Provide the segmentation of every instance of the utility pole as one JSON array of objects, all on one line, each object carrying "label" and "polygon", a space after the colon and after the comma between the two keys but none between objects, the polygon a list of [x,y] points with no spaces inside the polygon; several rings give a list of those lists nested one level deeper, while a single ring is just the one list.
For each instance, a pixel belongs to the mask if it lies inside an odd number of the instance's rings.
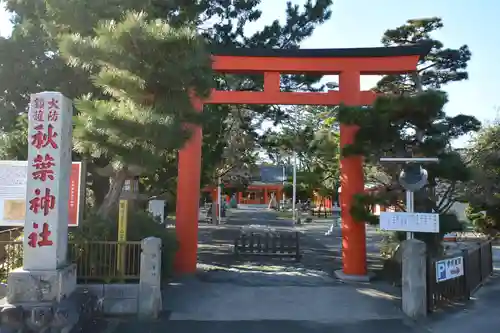
[{"label": "utility pole", "polygon": [[286,201],[285,194],[285,190],[284,192],[286,179],[285,163],[283,161],[282,172],[282,184],[283,188],[282,193],[282,205],[283,209],[285,205],[285,199]]}]

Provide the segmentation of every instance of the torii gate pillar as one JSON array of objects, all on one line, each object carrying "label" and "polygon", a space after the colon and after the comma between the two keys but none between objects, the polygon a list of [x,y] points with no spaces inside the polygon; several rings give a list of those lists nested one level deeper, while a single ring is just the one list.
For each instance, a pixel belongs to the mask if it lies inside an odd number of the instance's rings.
[{"label": "torii gate pillar", "polygon": [[[354,156],[352,157],[342,158],[340,162],[341,180],[341,188],[344,189],[340,200],[342,224],[342,250],[343,270],[336,273],[338,277],[344,279],[348,276],[359,277],[358,279],[363,279],[368,277],[366,263],[366,228],[365,223],[359,223],[354,220],[350,213],[353,195],[364,192],[364,177],[362,156]],[[339,91],[343,104],[351,106],[357,106],[361,104],[360,95],[360,73],[355,71],[347,71],[339,75]],[[358,127],[353,125],[340,124],[340,147],[342,148],[354,142]]]}]

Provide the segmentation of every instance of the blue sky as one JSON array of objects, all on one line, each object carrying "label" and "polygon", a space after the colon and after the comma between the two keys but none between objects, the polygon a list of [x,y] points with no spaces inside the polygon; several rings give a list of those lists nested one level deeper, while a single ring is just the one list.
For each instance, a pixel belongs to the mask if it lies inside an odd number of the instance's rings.
[{"label": "blue sky", "polygon": [[[445,27],[434,36],[439,39],[448,47],[458,47],[467,43],[473,54],[468,68],[470,77],[468,81],[450,84],[445,89],[449,94],[450,101],[446,108],[448,114],[453,115],[461,113],[472,114],[482,121],[494,118],[497,114],[496,107],[500,106],[500,66],[497,64],[500,58],[500,39],[496,36],[500,30],[500,23],[496,23],[500,12],[500,0],[480,0],[476,1],[456,0],[421,0],[417,1],[389,0],[372,1],[368,0],[335,0],[332,17],[329,22],[316,29],[312,37],[303,43],[303,48],[323,48],[368,47],[380,46],[380,39],[386,29],[396,27],[404,23],[407,19],[437,16],[443,18]],[[248,33],[262,25],[284,17],[285,0],[263,0],[261,7],[263,14],[262,20],[249,26]],[[0,34],[5,35],[10,32],[7,13],[0,11]],[[362,79],[362,88],[369,89],[377,81],[376,77]],[[458,147],[465,144],[467,138],[455,142]],[[293,0],[294,3],[301,4],[304,0]]]},{"label": "blue sky", "polygon": [[[496,36],[500,31],[498,16],[500,12],[500,1],[490,0],[467,1],[463,0],[421,0],[417,1],[389,0],[372,1],[368,0],[335,0],[332,17],[329,22],[317,28],[313,36],[302,45],[305,48],[325,48],[370,47],[380,46],[380,39],[386,29],[402,25],[407,19],[437,16],[443,18],[444,26],[435,36],[444,43],[445,47],[455,48],[467,43],[472,53],[472,58],[469,64],[469,80],[451,84],[445,87],[450,99],[445,111],[450,115],[461,114],[472,114],[482,121],[495,118],[497,114],[496,107],[500,107],[500,38]],[[283,16],[286,1],[264,0],[262,8],[264,13],[262,22],[270,22],[277,18],[278,13]],[[362,88],[369,89],[377,81],[376,77],[362,79]],[[455,142],[455,146],[463,146],[467,141],[467,137]],[[300,4],[305,1],[295,0],[294,3]]]}]

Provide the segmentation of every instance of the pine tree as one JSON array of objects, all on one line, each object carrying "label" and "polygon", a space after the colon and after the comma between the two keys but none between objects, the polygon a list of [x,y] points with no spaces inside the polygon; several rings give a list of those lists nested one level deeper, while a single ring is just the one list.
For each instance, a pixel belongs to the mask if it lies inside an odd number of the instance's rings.
[{"label": "pine tree", "polygon": [[433,38],[432,34],[444,26],[441,18],[437,17],[413,19],[408,20],[405,24],[394,29],[387,30],[381,40],[383,46],[395,46],[412,45],[426,43],[430,45],[431,49],[427,56],[421,59],[418,64],[416,72],[409,74],[385,76],[377,85],[377,89],[382,92],[400,94],[405,92],[412,93],[421,91],[427,89],[440,89],[445,85],[452,82],[457,82],[468,79],[467,65],[471,57],[471,53],[467,45],[463,45],[456,49],[445,48],[442,42]]},{"label": "pine tree", "polygon": [[[292,164],[291,158],[296,152],[299,166],[297,177],[298,186],[304,198],[309,198],[317,191],[321,196],[336,198],[339,185],[339,134],[338,127],[335,117],[335,108],[319,106],[295,106],[287,110],[287,117],[281,124],[278,130],[268,130],[263,136],[263,144],[271,160],[275,163],[284,162],[288,165]],[[291,193],[291,188],[287,187],[287,191]]]},{"label": "pine tree", "polygon": [[67,34],[62,37],[60,45],[61,54],[71,66],[85,68],[94,74],[94,84],[110,98],[99,99],[88,96],[78,99],[75,104],[79,114],[76,118],[74,133],[75,149],[81,153],[94,157],[107,156],[113,166],[114,174],[110,189],[98,211],[100,217],[107,217],[118,201],[131,165],[154,170],[169,153],[182,147],[189,135],[182,122],[201,123],[201,118],[191,105],[190,90],[199,97],[207,97],[212,83],[211,60],[203,40],[192,27],[172,28],[163,20],[149,20],[145,13],[128,12],[121,21],[102,21],[95,30],[95,37],[83,37],[77,34]]},{"label": "pine tree", "polygon": [[[458,49],[444,49],[442,43],[432,38],[432,33],[443,26],[441,19],[437,18],[408,20],[405,25],[387,31],[381,41],[386,46],[391,46],[426,43],[432,46],[430,53],[420,61],[416,72],[406,75],[390,75],[383,78],[377,85],[377,90],[387,94],[378,98],[372,106],[364,108],[340,107],[339,112],[339,122],[361,125],[354,144],[344,149],[343,154],[362,154],[367,162],[385,173],[384,178],[392,180],[380,191],[374,195],[358,195],[352,212],[359,220],[378,224],[378,218],[370,214],[368,208],[375,203],[394,206],[404,209],[404,195],[397,181],[401,166],[378,163],[381,157],[408,157],[412,156],[439,157],[439,163],[425,165],[429,173],[429,185],[415,194],[415,211],[440,213],[440,227],[441,235],[447,232],[458,230],[462,227],[456,216],[448,213],[452,204],[458,200],[456,190],[458,185],[470,179],[470,171],[459,153],[453,150],[451,145],[452,141],[466,134],[479,130],[481,124],[475,117],[461,114],[453,117],[446,115],[444,107],[448,100],[447,93],[437,90],[447,83],[464,80],[468,77],[466,69],[471,54],[466,44]],[[416,234],[435,249],[441,239],[428,234]]]},{"label": "pine tree", "polygon": [[[171,27],[196,26],[207,43],[215,47],[259,47],[287,49],[297,49],[301,42],[313,34],[315,27],[330,19],[333,0],[305,0],[303,6],[288,3],[284,22],[275,21],[251,35],[244,35],[246,25],[259,19],[262,13],[258,8],[260,0],[202,0],[196,1],[174,0],[150,0],[146,1],[126,0],[45,0],[41,1],[21,0],[2,0],[6,8],[14,17],[14,36],[0,43],[0,76],[9,78],[0,82],[0,108],[9,116],[16,110],[14,117],[5,117],[0,113],[0,126],[10,132],[17,114],[25,112],[29,94],[36,91],[51,90],[59,91],[69,97],[74,98],[91,93],[94,97],[110,98],[92,84],[88,72],[79,67],[68,67],[59,52],[59,34],[71,32],[86,36],[94,36],[94,29],[98,22],[104,20],[120,20],[125,11],[147,12],[149,19],[164,19]],[[230,113],[228,107],[223,105],[206,105],[204,111],[210,119],[203,123],[204,142],[202,168],[208,174],[213,174],[211,168],[224,162],[223,151],[230,149],[223,135],[215,135]],[[153,195],[175,188],[177,166],[176,153],[171,153],[156,171],[142,175],[144,188]],[[87,159],[88,183],[96,205],[100,206],[109,188],[109,180],[96,172],[109,163],[106,157],[92,158],[75,154],[76,160]],[[220,89],[239,89],[260,90],[263,85],[263,76],[249,76],[219,75],[216,79]],[[273,106],[243,106],[245,110],[252,109],[251,120],[268,120],[280,122],[285,114],[281,108]],[[282,87],[286,90],[312,90],[311,84],[318,81],[319,76],[283,75]],[[242,125],[247,135],[254,135],[257,131],[252,121]],[[211,149],[215,144],[225,149]]]},{"label": "pine tree", "polygon": [[[184,1],[180,7],[175,0],[169,3],[158,1],[156,7],[156,13],[162,17],[168,16],[170,20],[196,22],[206,40],[214,49],[227,47],[297,49],[302,41],[311,36],[317,26],[328,20],[331,15],[332,0],[306,0],[302,6],[288,2],[284,23],[276,20],[250,36],[244,34],[246,24],[259,20],[262,13],[258,8],[260,0],[242,1],[216,0],[203,0],[195,4],[188,5]],[[202,168],[203,172],[202,185],[215,185],[214,175],[219,173],[220,165],[234,165],[226,152],[237,150],[232,141],[226,139],[226,130],[232,127],[235,110],[240,113],[238,121],[238,132],[248,139],[253,137],[257,145],[265,144],[265,140],[261,140],[259,132],[260,126],[264,121],[271,121],[277,124],[285,120],[287,116],[284,108],[279,106],[259,105],[242,105],[238,107],[223,105],[205,105],[204,112],[211,118],[203,123],[203,151]],[[259,91],[263,90],[263,75],[238,75],[218,74],[215,78],[218,90],[236,90]],[[322,77],[303,75],[282,75],[281,87],[285,91],[314,91],[320,89],[312,86]],[[145,187],[159,193],[175,186],[175,180],[168,181],[168,186],[155,180],[168,178],[166,173],[173,175],[172,168],[176,168],[177,164],[167,161],[159,172],[148,176],[144,183]],[[246,154],[244,159],[247,165],[254,159],[250,154]]]},{"label": "pine tree", "polygon": [[473,140],[471,146],[463,151],[468,157],[472,171],[472,179],[463,185],[464,201],[468,203],[467,216],[477,230],[486,234],[493,235],[500,232],[500,124],[500,120],[498,119],[483,128]]}]

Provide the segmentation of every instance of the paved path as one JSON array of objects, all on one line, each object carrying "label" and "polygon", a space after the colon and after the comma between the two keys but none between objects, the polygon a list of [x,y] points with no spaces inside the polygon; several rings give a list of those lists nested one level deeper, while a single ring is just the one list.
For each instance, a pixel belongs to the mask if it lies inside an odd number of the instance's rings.
[{"label": "paved path", "polygon": [[[164,292],[164,308],[169,317],[147,326],[139,323],[123,323],[117,326],[116,332],[123,333],[149,332],[194,333],[230,332],[247,333],[262,333],[276,331],[295,333],[351,333],[358,332],[371,333],[414,332],[412,325],[406,323],[399,309],[399,299],[379,286],[367,284],[345,284],[333,278],[324,263],[333,263],[331,269],[340,267],[340,253],[338,247],[330,249],[324,245],[324,239],[315,239],[313,233],[303,239],[304,259],[300,264],[292,261],[262,262],[253,261],[234,263],[220,258],[229,258],[229,247],[225,248],[227,242],[241,226],[255,224],[288,229],[294,229],[292,221],[277,218],[276,214],[262,209],[249,208],[234,211],[224,226],[207,228],[202,234],[200,242],[213,247],[200,255],[200,271],[197,276],[173,282]],[[217,246],[223,249],[219,257],[207,254]],[[323,252],[324,262],[307,258],[318,257]],[[333,243],[339,244],[339,239],[331,238]],[[326,230],[321,230],[322,236]]]},{"label": "paved path", "polygon": [[[333,253],[337,252],[339,261],[341,259],[342,243],[342,234],[340,226],[334,228],[332,233],[328,236],[324,234],[329,230],[333,220],[331,219],[325,219],[323,220],[317,220],[311,223],[307,223],[300,225],[297,229],[303,232],[303,233],[306,238],[313,239],[319,244]],[[380,241],[382,240],[382,236],[377,232],[375,227],[371,226],[367,226],[366,234],[367,259],[369,267],[380,264]]]},{"label": "paved path", "polygon": [[421,333],[422,331],[416,328],[413,328],[411,324],[404,324],[398,319],[388,319],[384,320],[369,320],[350,323],[327,324],[308,321],[289,320],[235,321],[178,321],[158,322],[145,327],[142,323],[126,324],[117,325],[117,332],[122,333],[160,333],[164,332],[173,333],[224,333],[228,332],[241,333],[267,333],[276,332],[299,333],[404,333]]},{"label": "paved path", "polygon": [[[153,323],[143,323],[135,321],[115,322],[115,333],[131,333],[165,332],[174,333],[215,333],[226,332],[249,333],[285,332],[292,333],[420,333],[468,333],[478,331],[496,331],[500,325],[500,317],[497,313],[500,305],[500,284],[490,284],[475,295],[478,299],[467,311],[459,310],[450,315],[433,317],[427,324],[418,326],[408,321],[399,309],[400,301],[392,288],[383,284],[345,284],[333,278],[324,270],[315,270],[312,264],[297,264],[290,262],[269,263],[249,262],[236,263],[228,261],[224,264],[208,262],[215,256],[199,255],[207,260],[200,265],[200,273],[196,276],[172,282],[164,292],[164,317]],[[233,232],[243,225],[258,224],[287,229],[294,228],[290,221],[277,219],[273,213],[260,210],[246,209],[233,213],[225,226],[211,227],[209,235],[204,234],[206,244],[221,244],[225,257],[229,259],[230,247],[224,248],[224,241],[234,236]],[[323,236],[328,227],[328,223],[314,223],[300,228],[306,235],[309,254],[314,257],[323,252],[327,261],[339,264],[340,244],[340,230],[335,231],[333,236]],[[367,237],[373,237],[371,244],[375,247],[376,236],[370,229]],[[369,246],[369,252],[376,252],[377,248]]]},{"label": "paved path", "polygon": [[291,333],[385,333],[418,332],[411,323],[406,322],[398,307],[398,301],[390,295],[374,289],[369,285],[347,285],[333,282],[329,285],[320,284],[312,286],[282,285],[270,286],[244,286],[230,282],[220,283],[207,283],[195,278],[190,278],[172,284],[166,291],[164,296],[165,302],[164,306],[169,317],[147,326],[140,323],[124,323],[118,326],[116,332],[123,333],[167,332],[174,333],[213,333],[218,332],[258,333],[280,331]]}]

